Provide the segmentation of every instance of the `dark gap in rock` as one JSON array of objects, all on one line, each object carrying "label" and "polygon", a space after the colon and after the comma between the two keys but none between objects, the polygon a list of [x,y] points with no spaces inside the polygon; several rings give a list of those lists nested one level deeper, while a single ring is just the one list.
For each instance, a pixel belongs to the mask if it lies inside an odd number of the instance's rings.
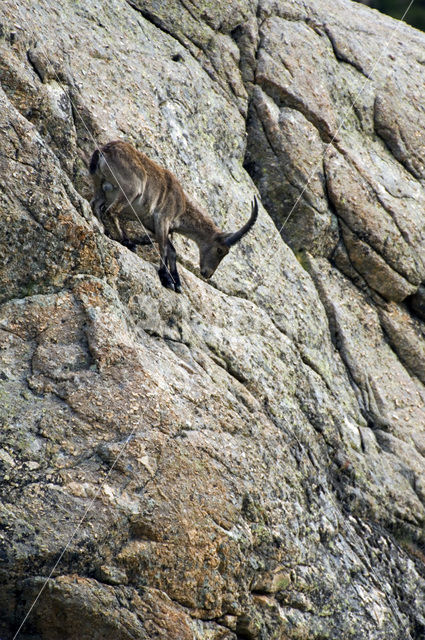
[{"label": "dark gap in rock", "polygon": [[27,59],[34,72],[37,76],[39,79],[42,84],[43,82],[43,76],[40,70],[36,64],[30,50],[28,50],[27,53]]},{"label": "dark gap in rock", "polygon": [[417,291],[413,294],[405,299],[405,303],[407,306],[410,312],[420,320],[425,321],[425,282],[419,286]]}]

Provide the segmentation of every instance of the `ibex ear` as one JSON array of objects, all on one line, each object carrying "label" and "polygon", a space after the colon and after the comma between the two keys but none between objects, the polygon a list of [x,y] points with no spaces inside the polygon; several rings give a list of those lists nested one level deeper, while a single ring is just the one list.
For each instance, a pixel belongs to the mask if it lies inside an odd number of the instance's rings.
[{"label": "ibex ear", "polygon": [[222,232],[218,238],[222,243],[228,247],[230,247],[235,243],[231,241],[233,240],[232,239],[235,234],[232,232]]}]

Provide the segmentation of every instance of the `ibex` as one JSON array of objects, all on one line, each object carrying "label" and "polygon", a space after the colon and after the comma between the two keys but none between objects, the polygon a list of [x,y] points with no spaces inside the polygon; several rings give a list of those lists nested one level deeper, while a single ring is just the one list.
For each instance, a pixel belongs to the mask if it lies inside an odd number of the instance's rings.
[{"label": "ibex", "polygon": [[255,197],[252,206],[252,210],[248,222],[238,231],[231,233],[221,231],[209,217],[187,197],[176,177],[168,170],[160,166],[128,143],[123,141],[112,141],[93,153],[90,163],[90,172],[94,185],[94,196],[91,202],[93,212],[105,225],[105,230],[108,235],[133,250],[137,244],[146,244],[146,235],[134,241],[129,240],[122,226],[124,221],[139,221],[149,231],[153,233],[159,247],[161,260],[159,270],[159,277],[162,285],[180,293],[181,284],[176,264],[176,251],[169,237],[174,231],[195,241],[199,247],[201,276],[209,279],[232,247],[253,227],[258,215],[258,204]]}]

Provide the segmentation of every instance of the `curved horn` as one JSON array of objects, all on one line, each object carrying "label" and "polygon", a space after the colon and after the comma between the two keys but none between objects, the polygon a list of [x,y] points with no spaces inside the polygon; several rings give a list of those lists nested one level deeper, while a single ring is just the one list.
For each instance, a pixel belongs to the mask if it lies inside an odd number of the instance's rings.
[{"label": "curved horn", "polygon": [[237,231],[233,233],[228,234],[225,240],[225,244],[230,247],[237,243],[252,227],[257,219],[258,213],[258,204],[257,199],[254,195],[254,199],[252,205],[252,209],[250,218],[246,224],[242,228]]}]

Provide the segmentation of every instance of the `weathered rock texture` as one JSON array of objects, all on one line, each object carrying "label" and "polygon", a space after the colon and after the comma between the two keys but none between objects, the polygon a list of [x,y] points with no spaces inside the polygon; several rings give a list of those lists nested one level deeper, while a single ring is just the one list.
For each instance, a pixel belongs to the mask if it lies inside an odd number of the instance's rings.
[{"label": "weathered rock texture", "polygon": [[[0,638],[25,640],[102,639],[234,640],[238,639],[421,639],[425,633],[425,328],[425,120],[423,108],[424,35],[364,7],[343,0],[91,1],[1,2],[0,189],[0,357],[2,501],[0,515]],[[231,230],[245,220],[257,187],[264,206],[253,232],[226,258],[209,284],[199,279],[194,244],[178,240],[185,293],[178,295],[159,286],[156,249],[142,248],[137,255],[105,237],[90,213],[87,161],[95,145],[119,137],[127,139],[172,171],[220,225]]]}]

